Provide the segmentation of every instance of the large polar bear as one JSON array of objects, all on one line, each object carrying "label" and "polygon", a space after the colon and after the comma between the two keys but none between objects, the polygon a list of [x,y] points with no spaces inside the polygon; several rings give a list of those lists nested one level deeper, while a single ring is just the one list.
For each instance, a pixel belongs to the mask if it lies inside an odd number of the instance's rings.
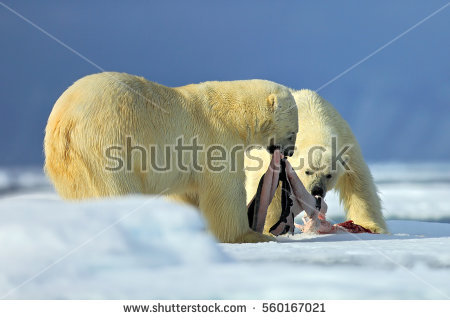
[{"label": "large polar bear", "polygon": [[199,83],[176,88],[169,88],[133,75],[109,72],[86,76],[69,87],[57,101],[49,117],[45,135],[45,170],[60,195],[67,199],[79,199],[114,196],[134,193],[172,195],[196,203],[206,218],[209,227],[218,240],[224,242],[251,242],[268,241],[270,237],[250,231],[246,211],[245,177],[243,149],[252,144],[267,147],[276,144],[286,149],[293,148],[298,127],[295,101],[289,89],[267,80],[252,80]]},{"label": "large polar bear", "polygon": [[[364,160],[359,146],[349,126],[332,105],[315,92],[310,90],[301,90],[293,92],[298,109],[298,117],[299,128],[294,155],[289,160],[291,164],[308,191],[314,195],[325,196],[326,192],[334,189],[338,191],[346,212],[347,218],[364,227],[379,233],[388,233],[382,214],[380,200],[369,169]],[[247,172],[246,188],[248,202],[252,198],[256,191],[259,179],[266,169],[271,159],[264,150],[253,150],[245,160]],[[280,190],[278,190],[268,210],[264,232],[268,234],[270,227],[278,221],[281,212],[280,203]]]}]

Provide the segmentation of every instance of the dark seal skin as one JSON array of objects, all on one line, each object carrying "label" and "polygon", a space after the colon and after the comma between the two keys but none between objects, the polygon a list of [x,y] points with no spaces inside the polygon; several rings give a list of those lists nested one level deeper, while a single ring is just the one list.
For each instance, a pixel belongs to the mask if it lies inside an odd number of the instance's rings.
[{"label": "dark seal skin", "polygon": [[311,220],[317,217],[324,217],[327,211],[327,204],[321,199],[320,208],[317,208],[317,199],[308,192],[289,163],[285,156],[281,153],[280,149],[274,149],[272,159],[267,170],[262,179],[262,186],[260,190],[250,202],[249,207],[254,203],[255,199],[259,201],[257,211],[251,221],[253,230],[261,233],[263,231],[268,209],[278,187],[281,164],[281,160],[285,162],[285,168],[290,188],[292,192],[291,197],[293,204],[291,208],[291,213],[286,222],[282,224],[276,229],[271,231],[272,235],[276,236],[283,233],[285,229],[294,230],[295,226],[294,219],[298,214],[304,211]]}]

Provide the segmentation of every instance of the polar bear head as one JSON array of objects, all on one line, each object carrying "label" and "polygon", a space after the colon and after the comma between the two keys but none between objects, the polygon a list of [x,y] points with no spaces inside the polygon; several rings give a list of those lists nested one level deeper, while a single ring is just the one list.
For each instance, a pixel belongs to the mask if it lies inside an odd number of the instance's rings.
[{"label": "polar bear head", "polygon": [[332,190],[341,176],[346,172],[346,168],[349,158],[349,154],[342,154],[340,155],[334,151],[332,145],[324,144],[305,145],[304,139],[299,139],[296,146],[297,149],[290,162],[305,187],[312,195],[324,197],[328,191]]},{"label": "polar bear head", "polygon": [[215,125],[222,129],[236,133],[243,142],[254,147],[266,147],[269,151],[278,148],[282,149],[287,156],[294,152],[296,136],[298,129],[298,115],[295,100],[289,88],[271,81],[259,79],[249,80],[221,81],[211,81],[200,84],[202,91],[202,99],[207,99],[205,105],[209,112],[214,112],[214,116],[208,116],[215,121]]},{"label": "polar bear head", "polygon": [[269,109],[270,119],[271,120],[261,124],[261,131],[265,132],[266,143],[268,151],[272,153],[276,148],[280,148],[286,156],[293,156],[298,129],[298,116],[296,103],[289,89],[277,84],[276,90],[267,97],[266,102]]},{"label": "polar bear head", "polygon": [[352,169],[350,163],[353,146],[355,142],[347,124],[337,112],[332,105],[315,92],[310,90],[301,90],[292,92],[298,107],[298,115],[299,129],[296,141],[296,150],[290,162],[299,177],[309,192],[314,195],[325,196],[326,192],[333,189],[341,176]]}]

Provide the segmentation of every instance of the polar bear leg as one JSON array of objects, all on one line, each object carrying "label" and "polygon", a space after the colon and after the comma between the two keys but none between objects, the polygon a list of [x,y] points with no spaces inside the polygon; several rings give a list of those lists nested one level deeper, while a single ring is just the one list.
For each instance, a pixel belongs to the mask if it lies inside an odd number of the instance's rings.
[{"label": "polar bear leg", "polygon": [[220,242],[236,243],[253,242],[262,242],[271,240],[274,238],[252,231],[248,225],[248,219],[246,209],[246,194],[242,174],[238,173],[231,174],[229,173],[214,173],[204,178],[199,190],[199,208],[204,215],[208,223],[209,228]]},{"label": "polar bear leg", "polygon": [[198,193],[194,192],[190,192],[188,193],[174,194],[169,196],[168,195],[169,199],[182,203],[191,205],[198,208],[199,206],[199,202]]},{"label": "polar bear leg", "polygon": [[281,186],[277,188],[277,189],[271,203],[268,208],[266,219],[264,227],[264,234],[270,235],[270,228],[279,221],[281,214],[282,209],[281,206]]},{"label": "polar bear leg", "polygon": [[346,173],[339,179],[336,188],[339,191],[341,203],[342,202],[347,213],[347,219],[352,220],[357,224],[369,229],[374,232],[381,233],[389,233],[382,214],[381,206],[381,202],[377,193],[377,190],[369,170],[366,164],[360,162],[358,167],[351,167],[351,169],[355,171]]}]

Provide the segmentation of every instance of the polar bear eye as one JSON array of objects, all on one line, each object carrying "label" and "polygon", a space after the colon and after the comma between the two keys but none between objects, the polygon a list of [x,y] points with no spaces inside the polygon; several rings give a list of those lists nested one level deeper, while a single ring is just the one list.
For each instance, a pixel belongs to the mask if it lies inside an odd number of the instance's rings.
[{"label": "polar bear eye", "polygon": [[305,173],[307,175],[311,175],[314,173],[312,171],[308,170],[306,170]]},{"label": "polar bear eye", "polygon": [[327,174],[326,177],[327,179],[331,179],[332,177],[332,175],[331,174]]}]

